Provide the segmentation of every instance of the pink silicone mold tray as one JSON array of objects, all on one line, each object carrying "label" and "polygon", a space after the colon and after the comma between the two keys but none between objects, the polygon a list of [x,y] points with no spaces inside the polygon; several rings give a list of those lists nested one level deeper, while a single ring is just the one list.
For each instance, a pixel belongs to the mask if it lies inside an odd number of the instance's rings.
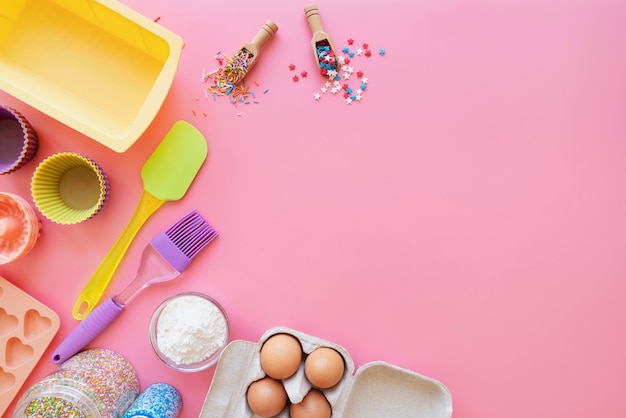
[{"label": "pink silicone mold tray", "polygon": [[0,276],[0,416],[2,416],[52,340],[59,328],[59,319],[57,314]]}]

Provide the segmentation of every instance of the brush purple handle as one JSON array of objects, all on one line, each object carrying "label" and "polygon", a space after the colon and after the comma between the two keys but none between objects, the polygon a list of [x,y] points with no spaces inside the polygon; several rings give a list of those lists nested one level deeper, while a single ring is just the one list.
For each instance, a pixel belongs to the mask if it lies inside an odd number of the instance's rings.
[{"label": "brush purple handle", "polygon": [[103,331],[104,331],[123,310],[124,306],[120,305],[111,298],[109,298],[92,311],[87,317],[78,324],[59,346],[52,355],[52,361],[57,364],[65,361],[80,351]]}]

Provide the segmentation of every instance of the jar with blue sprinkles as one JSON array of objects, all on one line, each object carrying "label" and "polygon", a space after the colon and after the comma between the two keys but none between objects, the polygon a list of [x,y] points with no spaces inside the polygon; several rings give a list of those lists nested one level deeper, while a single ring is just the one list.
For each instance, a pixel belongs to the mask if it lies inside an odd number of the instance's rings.
[{"label": "jar with blue sprinkles", "polygon": [[180,393],[172,386],[166,383],[154,383],[149,386],[142,392],[124,415],[123,418],[174,418],[178,417],[182,408],[182,399]]}]

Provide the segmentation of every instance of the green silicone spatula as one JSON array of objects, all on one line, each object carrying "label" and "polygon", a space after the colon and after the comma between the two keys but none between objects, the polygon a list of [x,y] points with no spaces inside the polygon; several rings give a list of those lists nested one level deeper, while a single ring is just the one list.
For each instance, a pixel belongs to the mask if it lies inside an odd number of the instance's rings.
[{"label": "green silicone spatula", "polygon": [[75,319],[81,320],[85,318],[97,304],[109,283],[130,244],[140,228],[145,222],[164,202],[179,200],[184,196],[197,174],[207,156],[207,146],[205,138],[196,128],[184,121],[177,121],[141,168],[141,174],[143,189],[139,203],[130,221],[80,294],[74,306],[72,314]]}]

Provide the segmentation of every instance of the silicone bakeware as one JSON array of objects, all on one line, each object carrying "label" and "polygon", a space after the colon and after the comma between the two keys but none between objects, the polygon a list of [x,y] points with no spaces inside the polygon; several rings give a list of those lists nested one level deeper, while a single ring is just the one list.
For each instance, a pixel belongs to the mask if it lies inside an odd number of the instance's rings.
[{"label": "silicone bakeware", "polygon": [[[199,418],[255,417],[247,404],[246,393],[248,386],[253,382],[265,376],[260,360],[260,348],[267,339],[276,334],[284,333],[294,336],[299,340],[305,357],[319,347],[327,347],[337,350],[343,358],[347,370],[337,385],[322,391],[332,407],[332,418],[401,418],[410,417],[433,418],[450,418],[452,414],[452,400],[450,392],[441,382],[414,372],[380,361],[370,362],[355,370],[355,364],[347,351],[341,346],[290,328],[277,327],[269,330],[263,335],[258,343],[239,340],[231,342],[221,354],[213,379]],[[294,376],[282,381],[290,402],[299,403],[312,386],[306,379],[302,366]],[[288,405],[276,418],[289,418]]]},{"label": "silicone bakeware", "polygon": [[182,39],[153,21],[114,0],[0,0],[0,89],[110,148],[118,152],[123,152],[132,145],[151,123],[162,104],[171,86],[182,50]]},{"label": "silicone bakeware", "polygon": [[33,369],[57,332],[60,324],[57,314],[5,279],[0,275],[0,416],[2,416]]}]

